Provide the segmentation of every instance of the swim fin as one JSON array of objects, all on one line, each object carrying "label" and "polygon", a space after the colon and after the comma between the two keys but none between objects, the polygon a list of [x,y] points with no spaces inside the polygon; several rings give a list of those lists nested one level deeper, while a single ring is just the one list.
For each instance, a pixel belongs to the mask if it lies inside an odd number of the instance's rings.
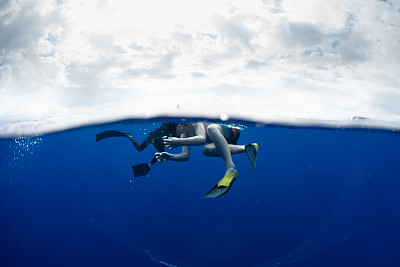
[{"label": "swim fin", "polygon": [[96,142],[100,141],[106,138],[113,137],[124,137],[131,138],[130,134],[113,130],[108,130],[103,132],[102,132],[96,135]]},{"label": "swim fin", "polygon": [[132,169],[134,173],[134,177],[137,177],[147,175],[150,171],[151,164],[143,163],[141,164],[140,164],[132,166]]},{"label": "swim fin", "polygon": [[237,171],[235,173],[231,174],[225,174],[225,176],[219,181],[217,185],[213,187],[210,191],[201,197],[202,198],[212,198],[219,197],[225,194],[231,189],[232,185],[235,180],[239,175]]},{"label": "swim fin", "polygon": [[257,143],[252,143],[254,144],[248,144],[245,146],[245,150],[248,157],[251,163],[254,170],[255,172],[257,157],[257,153],[259,148]]}]

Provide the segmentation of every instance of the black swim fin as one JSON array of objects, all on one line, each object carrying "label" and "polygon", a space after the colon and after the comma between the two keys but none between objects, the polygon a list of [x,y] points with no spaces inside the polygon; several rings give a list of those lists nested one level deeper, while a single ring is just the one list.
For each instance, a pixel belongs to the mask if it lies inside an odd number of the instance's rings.
[{"label": "black swim fin", "polygon": [[134,177],[137,177],[147,175],[150,171],[151,164],[143,163],[141,164],[140,164],[132,166],[132,169],[134,173]]},{"label": "black swim fin", "polygon": [[132,166],[132,169],[134,173],[134,177],[137,177],[147,175],[150,171],[150,167],[154,165],[154,164],[158,162],[157,158],[155,155],[149,164],[145,163],[140,164]]},{"label": "black swim fin", "polygon": [[227,193],[231,188],[233,183],[239,175],[237,171],[235,173],[231,174],[225,174],[225,176],[221,179],[217,185],[213,187],[210,191],[201,197],[202,198],[212,198],[219,197]]},{"label": "black swim fin", "polygon": [[202,199],[207,198],[212,198],[219,197],[225,194],[229,191],[232,186],[233,185],[231,185],[227,187],[218,187],[218,185],[216,185],[207,193],[201,197]]},{"label": "black swim fin", "polygon": [[121,132],[114,130],[108,130],[103,132],[102,132],[96,135],[96,142],[100,141],[106,138],[113,137],[125,137],[129,138],[130,135],[127,133]]}]

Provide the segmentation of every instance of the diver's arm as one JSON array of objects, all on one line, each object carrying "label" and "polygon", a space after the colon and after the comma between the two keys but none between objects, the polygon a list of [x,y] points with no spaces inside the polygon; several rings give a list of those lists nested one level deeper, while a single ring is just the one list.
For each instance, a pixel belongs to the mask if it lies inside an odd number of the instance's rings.
[{"label": "diver's arm", "polygon": [[[156,159],[160,162],[169,161],[167,160],[180,161],[188,161],[190,156],[190,146],[182,146],[182,153],[177,154],[173,154],[166,152],[160,152],[156,153]],[[182,140],[183,139],[186,139],[187,134],[185,133],[181,135]]]},{"label": "diver's arm", "polygon": [[206,142],[206,131],[204,126],[203,123],[196,123],[193,125],[194,129],[194,136],[186,138],[180,138],[172,137],[164,139],[164,143],[165,147],[169,147],[172,148],[180,146],[197,146],[204,145]]},{"label": "diver's arm", "polygon": [[178,154],[173,154],[166,152],[157,152],[156,155],[156,159],[160,162],[164,162],[170,160],[184,162],[184,161],[188,161],[190,156],[190,146],[183,146],[182,149],[182,153]]}]

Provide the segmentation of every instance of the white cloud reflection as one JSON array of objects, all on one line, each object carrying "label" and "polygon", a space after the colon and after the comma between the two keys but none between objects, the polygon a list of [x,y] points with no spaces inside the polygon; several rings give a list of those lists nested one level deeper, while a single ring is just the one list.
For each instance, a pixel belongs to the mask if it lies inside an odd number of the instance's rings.
[{"label": "white cloud reflection", "polygon": [[226,112],[232,117],[249,118],[258,120],[300,118],[345,120],[355,115],[392,122],[400,120],[400,4],[396,1],[363,0],[353,1],[299,1],[295,0],[233,1],[164,1],[160,0],[140,1],[40,1],[0,1],[0,124],[12,121],[74,116],[79,116],[84,122],[152,115],[213,116]]}]

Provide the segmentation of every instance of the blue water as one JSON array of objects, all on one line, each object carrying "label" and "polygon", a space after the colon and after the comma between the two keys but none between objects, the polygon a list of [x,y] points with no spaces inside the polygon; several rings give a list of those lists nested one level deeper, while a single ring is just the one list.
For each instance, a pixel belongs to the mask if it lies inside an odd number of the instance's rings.
[{"label": "blue water", "polygon": [[127,138],[109,138],[96,143],[95,134],[110,129],[129,132],[140,141],[161,122],[156,120],[130,121],[90,126],[42,136],[0,140],[0,266],[254,266],[400,266],[400,255],[398,251],[400,240],[400,135],[396,132],[361,129],[339,129],[274,126],[258,126],[252,123],[240,122],[246,127],[241,131],[240,144],[257,142],[260,147],[255,173],[245,154],[232,156],[240,175],[229,193],[219,198],[211,199],[199,199],[221,179],[224,173],[223,161],[219,158],[208,158],[202,155],[200,146],[192,148],[190,161],[158,163],[153,166],[148,176],[133,178],[132,165],[150,161],[156,151],[153,146],[138,154]]}]

